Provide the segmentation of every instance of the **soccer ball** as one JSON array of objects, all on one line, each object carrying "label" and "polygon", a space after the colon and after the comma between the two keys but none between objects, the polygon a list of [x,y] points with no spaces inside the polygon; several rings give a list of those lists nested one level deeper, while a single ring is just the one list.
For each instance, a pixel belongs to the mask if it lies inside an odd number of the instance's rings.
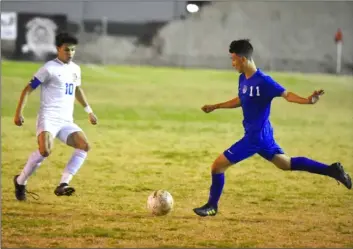
[{"label": "soccer ball", "polygon": [[173,208],[174,202],[172,195],[167,191],[163,190],[156,190],[148,196],[147,203],[147,208],[151,214],[157,216],[161,216],[166,215],[171,212]]}]

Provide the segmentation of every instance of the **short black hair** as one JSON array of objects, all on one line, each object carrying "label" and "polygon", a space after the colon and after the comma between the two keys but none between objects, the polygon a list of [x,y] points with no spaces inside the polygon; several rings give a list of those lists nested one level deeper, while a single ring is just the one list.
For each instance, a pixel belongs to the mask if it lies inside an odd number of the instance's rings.
[{"label": "short black hair", "polygon": [[65,43],[77,45],[78,43],[78,41],[76,37],[66,32],[62,32],[58,34],[57,34],[55,38],[56,46],[59,47],[63,45]]},{"label": "short black hair", "polygon": [[249,39],[241,39],[239,40],[233,40],[230,44],[229,49],[229,53],[234,53],[240,56],[243,56],[247,58],[247,59],[251,59],[252,58],[253,50],[254,50],[252,44],[251,44]]}]

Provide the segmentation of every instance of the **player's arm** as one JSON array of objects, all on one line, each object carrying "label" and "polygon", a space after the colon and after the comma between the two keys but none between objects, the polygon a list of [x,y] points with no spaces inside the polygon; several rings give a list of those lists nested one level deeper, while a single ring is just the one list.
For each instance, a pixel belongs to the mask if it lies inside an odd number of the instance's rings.
[{"label": "player's arm", "polygon": [[306,98],[300,96],[292,92],[288,91],[286,91],[284,87],[279,84],[269,76],[266,76],[264,79],[266,80],[267,84],[266,83],[268,97],[269,96],[272,100],[272,98],[281,96],[289,102],[301,104],[315,104],[319,99],[319,98],[324,92],[323,90],[315,91],[314,90],[313,94]]},{"label": "player's arm", "polygon": [[84,108],[88,110],[89,108],[89,110],[88,114],[92,112],[93,112],[89,105],[86,97],[83,90],[80,86],[77,86],[76,89],[75,95],[76,99]]},{"label": "player's arm", "polygon": [[46,80],[49,74],[47,70],[43,67],[42,68],[38,70],[38,71],[29,83],[22,91],[17,106],[14,119],[14,123],[18,126],[21,126],[24,122],[23,111],[25,107],[29,94],[34,90]]},{"label": "player's arm", "polygon": [[216,109],[227,108],[237,108],[241,106],[241,102],[239,97],[237,97],[228,101],[216,104],[215,105]]},{"label": "player's arm", "polygon": [[313,94],[306,98],[300,96],[292,92],[290,92],[284,91],[281,96],[289,102],[301,104],[314,104],[318,101],[320,96],[324,94],[324,90],[317,90],[319,91],[314,91]]},{"label": "player's arm", "polygon": [[89,115],[90,122],[93,124],[96,124],[97,122],[97,118],[93,112],[92,108],[89,105],[86,97],[83,90],[80,86],[76,86],[76,90],[75,95],[76,99],[84,108],[84,109]]},{"label": "player's arm", "polygon": [[211,112],[216,109],[221,109],[236,108],[241,106],[241,102],[239,97],[237,97],[228,101],[212,105],[206,105],[201,108],[204,112],[208,113]]},{"label": "player's arm", "polygon": [[34,90],[30,84],[28,84],[22,91],[18,102],[16,110],[14,119],[14,123],[19,126],[21,126],[24,122],[23,111],[27,101],[27,99],[30,93]]}]

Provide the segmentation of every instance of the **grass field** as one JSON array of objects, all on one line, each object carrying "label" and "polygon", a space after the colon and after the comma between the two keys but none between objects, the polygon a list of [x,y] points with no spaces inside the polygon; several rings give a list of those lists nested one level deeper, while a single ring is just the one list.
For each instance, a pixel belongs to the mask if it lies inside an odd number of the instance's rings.
[{"label": "grass field", "polygon": [[[82,108],[76,105],[75,121],[83,128],[89,138],[92,149],[85,164],[71,182],[77,191],[77,196],[57,198],[53,192],[60,179],[62,171],[73,150],[56,140],[53,152],[29,181],[28,189],[40,195],[40,199],[36,201],[28,197],[26,204],[15,201],[12,177],[21,171],[30,153],[36,149],[35,120],[39,97],[38,90],[30,96],[25,111],[25,125],[20,128],[13,124],[13,115],[20,92],[40,65],[28,63],[19,63],[4,61],[2,65],[1,139],[2,155],[2,247],[199,247],[353,247],[353,193],[330,178],[301,172],[282,172],[258,156],[253,157],[234,166],[226,172],[226,183],[218,215],[210,218],[201,218],[194,215],[192,208],[202,205],[207,200],[210,181],[210,163],[225,149],[241,137],[243,133],[241,110],[221,110],[205,115],[200,109],[201,105],[229,100],[237,94],[237,74],[229,71],[194,70],[142,67],[113,67],[83,66],[83,87],[99,120],[99,126],[90,125]],[[306,156],[327,163],[341,161],[349,173],[353,176],[353,111],[353,78],[347,77],[273,73],[274,77],[287,88],[305,97],[318,88],[325,88],[326,94],[316,106],[290,104],[278,98],[273,103],[271,120],[275,129],[275,137],[286,153],[292,156]],[[175,198],[175,210],[165,217],[151,217],[146,210],[147,196],[155,189],[167,189]]]}]

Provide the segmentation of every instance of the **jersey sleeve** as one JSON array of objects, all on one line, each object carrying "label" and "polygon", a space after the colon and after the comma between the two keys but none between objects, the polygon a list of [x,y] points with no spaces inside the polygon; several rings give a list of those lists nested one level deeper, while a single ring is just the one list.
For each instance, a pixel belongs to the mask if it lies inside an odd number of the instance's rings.
[{"label": "jersey sleeve", "polygon": [[241,87],[241,83],[244,79],[244,74],[240,74],[238,80],[238,95],[240,95]]},{"label": "jersey sleeve", "polygon": [[266,85],[267,94],[271,99],[273,98],[281,96],[282,94],[286,89],[269,76],[267,76],[265,77]]},{"label": "jersey sleeve", "polygon": [[76,86],[81,86],[81,69],[78,65],[77,73]]},{"label": "jersey sleeve", "polygon": [[33,89],[36,89],[39,85],[44,83],[48,80],[50,75],[48,70],[47,68],[43,66],[35,73],[29,84],[30,84]]}]

